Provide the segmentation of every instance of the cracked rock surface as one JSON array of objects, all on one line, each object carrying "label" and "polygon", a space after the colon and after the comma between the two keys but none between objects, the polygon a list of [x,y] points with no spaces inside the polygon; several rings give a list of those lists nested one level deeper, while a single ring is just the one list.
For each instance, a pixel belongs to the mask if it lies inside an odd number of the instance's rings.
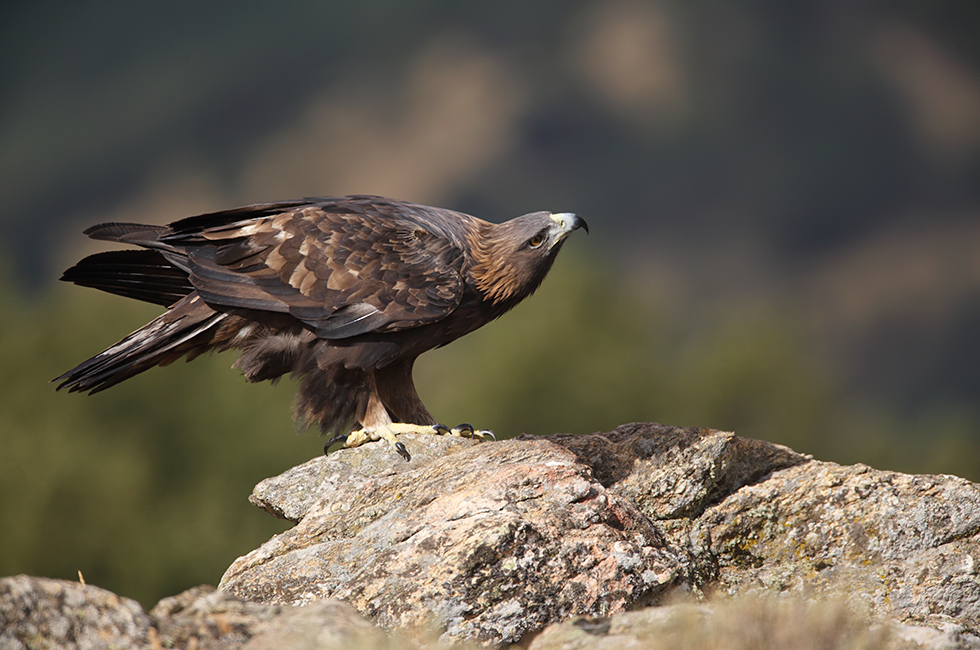
[{"label": "cracked rock surface", "polygon": [[445,639],[473,638],[484,641],[515,641],[553,621],[573,615],[607,616],[644,599],[656,599],[688,572],[686,557],[668,544],[656,526],[633,503],[603,486],[569,449],[544,440],[512,440],[489,444],[468,444],[458,452],[419,462],[393,464],[388,471],[360,474],[358,464],[347,465],[350,455],[314,459],[281,481],[291,486],[299,475],[321,483],[298,487],[308,508],[303,513],[288,502],[289,486],[260,484],[254,498],[271,512],[293,513],[299,523],[233,564],[223,577],[220,588],[240,598],[275,604],[306,604],[322,598],[342,598],[384,627],[421,626],[433,622],[446,629]]},{"label": "cracked rock surface", "polygon": [[[550,624],[576,616],[603,617],[661,602],[672,592],[741,594],[774,593],[845,600],[880,619],[927,626],[962,625],[971,634],[980,628],[980,486],[951,476],[916,476],[816,461],[782,446],[717,431],[639,423],[592,435],[527,436],[497,443],[421,436],[410,440],[421,462],[372,465],[370,461],[384,448],[363,448],[315,460],[256,486],[252,502],[299,523],[231,566],[220,587],[244,599],[292,605],[327,597],[343,599],[386,629],[432,621],[446,630],[446,640],[472,638],[492,642],[518,642]],[[431,453],[444,445],[454,453]]]},{"label": "cracked rock surface", "polygon": [[[653,424],[628,424],[606,434],[535,436],[496,442],[434,436],[403,436],[414,457],[405,463],[384,444],[371,444],[317,458],[256,485],[251,502],[296,525],[238,560],[226,572],[218,588],[198,588],[164,600],[147,615],[133,602],[92,586],[23,576],[0,579],[0,647],[101,647],[92,640],[110,639],[115,647],[280,648],[309,647],[404,647],[385,634],[435,630],[443,642],[528,643],[533,648],[593,648],[666,647],[757,647],[830,648],[980,648],[980,486],[952,476],[911,475],[817,461],[781,446],[708,429],[684,429]],[[806,646],[804,638],[827,641]]]}]

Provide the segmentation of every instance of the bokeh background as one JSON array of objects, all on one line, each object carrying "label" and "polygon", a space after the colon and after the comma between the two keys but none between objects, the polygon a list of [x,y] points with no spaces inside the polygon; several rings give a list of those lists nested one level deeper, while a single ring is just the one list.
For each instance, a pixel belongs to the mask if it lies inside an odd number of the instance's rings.
[{"label": "bokeh background", "polygon": [[155,370],[93,397],[55,393],[48,381],[157,315],[158,309],[56,282],[59,272],[85,254],[106,248],[82,237],[81,229],[104,220],[161,222],[247,203],[314,195],[374,193],[459,209],[497,222],[533,210],[574,211],[587,218],[593,234],[575,233],[538,295],[495,324],[421,360],[416,380],[429,408],[448,424],[467,420],[502,434],[599,431],[633,420],[713,427],[789,445],[824,459],[903,471],[949,473],[980,478],[980,2],[850,0],[647,2],[637,0],[464,3],[445,0],[285,2],[7,2],[0,10],[0,491],[0,575],[25,573],[89,581],[150,604],[196,583],[216,583],[227,564],[285,527],[245,502],[254,483],[320,453],[322,440],[290,423],[291,383],[245,385],[224,355]]}]

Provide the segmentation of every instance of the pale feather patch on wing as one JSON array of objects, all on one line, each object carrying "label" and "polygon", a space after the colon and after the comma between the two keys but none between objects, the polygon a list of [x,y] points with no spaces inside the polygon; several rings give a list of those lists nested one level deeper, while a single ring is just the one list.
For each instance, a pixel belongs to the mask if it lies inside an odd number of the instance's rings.
[{"label": "pale feather patch on wing", "polygon": [[250,237],[263,232],[268,232],[272,223],[270,218],[266,217],[261,219],[246,220],[209,228],[201,233],[204,238],[210,240],[217,240]]},{"label": "pale feather patch on wing", "polygon": [[316,334],[319,338],[330,339],[337,339],[348,338],[373,331],[390,322],[389,318],[377,308],[365,303],[357,303],[342,307],[336,311],[328,318],[319,322],[316,328]]},{"label": "pale feather patch on wing", "polygon": [[316,274],[304,264],[298,264],[295,268],[289,278],[288,283],[295,288],[301,293],[309,296],[317,280]]},{"label": "pale feather patch on wing", "polygon": [[351,271],[347,273],[331,273],[327,279],[326,289],[337,291],[348,291],[359,279],[359,274],[355,271]]},{"label": "pale feather patch on wing", "polygon": [[272,248],[268,253],[264,261],[265,265],[274,270],[279,271],[289,262],[280,252],[280,248]]}]

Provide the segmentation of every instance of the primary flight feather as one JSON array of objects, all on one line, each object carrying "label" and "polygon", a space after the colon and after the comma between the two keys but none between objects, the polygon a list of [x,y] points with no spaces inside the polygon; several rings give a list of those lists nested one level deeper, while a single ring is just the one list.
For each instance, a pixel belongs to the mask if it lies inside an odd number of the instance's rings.
[{"label": "primary flight feather", "polygon": [[249,381],[273,380],[289,373],[301,378],[296,403],[297,417],[352,446],[385,437],[407,459],[410,455],[394,435],[406,431],[446,432],[422,403],[412,381],[412,365],[421,353],[446,344],[502,315],[532,293],[542,282],[567,236],[587,223],[572,213],[533,212],[497,225],[459,212],[373,196],[352,196],[308,199],[256,205],[183,219],[165,226],[118,223],[101,224],[84,231],[89,237],[141,247],[90,255],[64,273],[62,280],[169,307],[161,316],[60,377],[58,389],[96,393],[152,367],[213,350],[237,349],[243,352],[235,364]]}]

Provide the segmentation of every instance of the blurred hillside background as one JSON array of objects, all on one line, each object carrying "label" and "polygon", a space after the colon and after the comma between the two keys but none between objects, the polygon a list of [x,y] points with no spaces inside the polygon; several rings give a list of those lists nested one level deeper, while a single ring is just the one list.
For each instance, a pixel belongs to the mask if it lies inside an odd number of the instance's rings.
[{"label": "blurred hillside background", "polygon": [[9,2],[0,9],[0,276],[0,575],[23,573],[89,581],[147,604],[200,582],[216,583],[227,564],[285,527],[246,503],[253,484],[321,453],[322,439],[290,423],[291,383],[246,386],[224,355],[152,371],[94,397],[55,393],[48,381],[154,317],[159,309],[57,282],[58,273],[87,253],[107,248],[83,238],[83,228],[105,220],[162,222],[253,202],[317,195],[376,193],[462,210],[497,222],[533,210],[573,211],[588,219],[592,234],[572,237],[539,294],[500,321],[421,360],[416,379],[428,407],[448,425],[467,420],[503,434],[602,431],[633,420],[711,427],[786,444],[819,458],[911,472],[950,473],[980,479],[980,2],[805,0],[801,2],[562,1],[466,3],[439,0],[286,3]]}]

